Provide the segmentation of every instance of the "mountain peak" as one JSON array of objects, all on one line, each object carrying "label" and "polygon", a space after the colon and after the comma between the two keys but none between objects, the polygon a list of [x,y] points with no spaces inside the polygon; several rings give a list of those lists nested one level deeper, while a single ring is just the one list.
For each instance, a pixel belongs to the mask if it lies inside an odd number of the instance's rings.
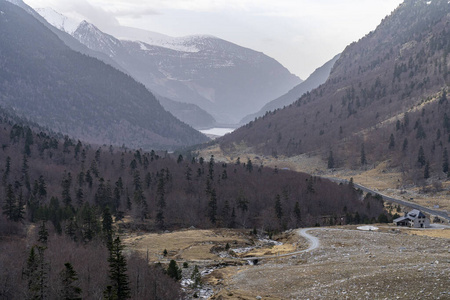
[{"label": "mountain peak", "polygon": [[35,10],[52,25],[60,30],[61,30],[70,34],[73,34],[80,24],[80,22],[74,19],[68,17],[58,12],[51,8],[47,7],[48,8],[39,8]]}]

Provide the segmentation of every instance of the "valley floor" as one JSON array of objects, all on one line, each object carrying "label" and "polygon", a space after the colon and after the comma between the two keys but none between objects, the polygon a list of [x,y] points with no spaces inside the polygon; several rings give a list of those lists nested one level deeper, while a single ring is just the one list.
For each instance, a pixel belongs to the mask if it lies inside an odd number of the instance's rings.
[{"label": "valley floor", "polygon": [[[376,225],[380,229],[376,231],[362,231],[353,226],[348,226],[291,230],[275,238],[277,241],[264,240],[253,235],[249,231],[224,229],[204,230],[190,229],[159,234],[133,234],[124,240],[128,248],[135,249],[148,258],[150,263],[160,262],[166,265],[170,259],[175,259],[180,267],[187,261],[186,267],[182,268],[183,278],[188,282],[194,266],[198,264],[202,273],[203,289],[199,293],[202,299],[378,299],[418,298],[423,299],[450,299],[450,226],[443,226],[427,229],[417,229],[403,228],[386,225]],[[235,253],[231,256],[223,256],[227,242]],[[243,257],[259,257],[257,264],[245,261]],[[185,285],[190,298],[195,292]],[[239,249],[247,249],[245,254],[239,254]],[[164,248],[168,251],[167,257],[162,255]]]},{"label": "valley floor", "polygon": [[314,229],[308,232],[320,239],[320,247],[314,251],[301,253],[284,259],[262,261],[257,265],[247,265],[239,268],[229,267],[215,271],[209,276],[222,279],[216,287],[216,295],[210,299],[390,299],[411,298],[434,299],[450,299],[450,229],[445,229],[447,238],[438,238],[408,234],[395,229],[385,229],[381,232],[326,228],[324,229]]}]

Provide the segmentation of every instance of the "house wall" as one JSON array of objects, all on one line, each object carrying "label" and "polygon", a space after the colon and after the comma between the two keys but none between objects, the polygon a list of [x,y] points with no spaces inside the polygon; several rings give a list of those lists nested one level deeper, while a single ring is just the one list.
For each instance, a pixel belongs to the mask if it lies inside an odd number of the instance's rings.
[{"label": "house wall", "polygon": [[411,221],[411,227],[418,228],[425,228],[430,227],[430,220],[427,218],[417,218],[413,221]]}]

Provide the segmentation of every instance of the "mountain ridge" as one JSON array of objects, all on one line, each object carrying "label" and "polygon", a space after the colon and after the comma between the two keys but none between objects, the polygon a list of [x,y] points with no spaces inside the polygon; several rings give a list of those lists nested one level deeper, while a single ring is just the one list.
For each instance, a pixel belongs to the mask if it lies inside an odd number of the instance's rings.
[{"label": "mountain ridge", "polygon": [[286,92],[302,80],[292,74],[284,67],[275,60],[261,53],[226,41],[216,37],[197,35],[180,38],[163,37],[159,38],[148,38],[144,41],[136,41],[128,39],[119,39],[103,32],[93,25],[89,26],[84,21],[72,35],[90,49],[106,54],[137,80],[146,85],[149,90],[175,101],[195,104],[208,112],[220,123],[238,123],[243,116]]},{"label": "mountain ridge", "polygon": [[0,60],[2,64],[2,71],[0,83],[1,97],[0,101],[6,108],[14,110],[19,116],[25,116],[33,121],[57,131],[97,144],[126,145],[130,147],[166,149],[207,141],[205,136],[178,120],[163,109],[158,101],[144,86],[113,67],[98,60],[72,50],[43,24],[17,6],[1,0],[2,9],[0,34],[1,44]]},{"label": "mountain ridge", "polygon": [[[430,164],[431,176],[441,177],[445,148],[450,146],[441,138],[449,133],[447,96],[450,83],[448,54],[450,50],[450,2],[442,0],[429,2],[415,0],[407,0],[382,21],[376,29],[358,41],[348,45],[335,64],[326,82],[284,109],[274,111],[236,130],[218,141],[224,151],[232,152],[246,144],[253,152],[276,156],[280,155],[294,156],[306,153],[319,156],[326,161],[333,154],[334,166],[356,168],[389,160],[392,167],[402,166],[403,174],[408,177],[423,178],[425,164],[416,164],[418,151],[421,147]],[[440,137],[434,142],[431,137]]]},{"label": "mountain ridge", "polygon": [[273,100],[268,103],[256,113],[248,115],[239,122],[243,125],[259,117],[263,116],[266,113],[274,110],[291,104],[302,96],[303,94],[308,92],[322,84],[327,80],[329,76],[333,66],[340,56],[340,54],[338,54],[322,66],[318,68],[305,80],[285,94]]}]

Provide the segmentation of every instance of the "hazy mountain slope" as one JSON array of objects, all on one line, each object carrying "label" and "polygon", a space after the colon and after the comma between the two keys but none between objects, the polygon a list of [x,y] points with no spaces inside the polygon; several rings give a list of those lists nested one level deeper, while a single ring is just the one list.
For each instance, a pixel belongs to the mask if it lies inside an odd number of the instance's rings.
[{"label": "hazy mountain slope", "polygon": [[1,105],[54,130],[62,132],[90,142],[120,145],[124,144],[130,147],[148,147],[164,148],[204,142],[206,137],[175,118],[163,109],[156,99],[145,87],[126,75],[96,59],[85,56],[68,48],[59,38],[33,17],[20,8],[2,0],[0,6],[1,13],[0,18],[0,63],[2,71],[0,75],[0,101]]},{"label": "hazy mountain slope", "polygon": [[197,129],[210,128],[215,126],[216,122],[212,116],[204,110],[198,106],[193,104],[174,101],[168,98],[157,95],[154,95],[164,108],[180,120],[188,124]]},{"label": "hazy mountain slope", "polygon": [[[91,50],[87,47],[76,40],[76,39],[66,32],[61,30],[63,28],[57,28],[50,24],[38,13],[26,4],[21,0],[6,0],[20,7],[30,14],[34,17],[55,34],[69,47],[73,50],[92,57],[99,59],[121,71],[126,71],[117,64],[117,63],[108,56],[103,53]],[[67,23],[71,23],[69,20]],[[75,24],[70,24],[73,26]]]},{"label": "hazy mountain slope", "polygon": [[209,113],[219,122],[228,123],[236,123],[247,114],[264,105],[269,101],[288,91],[302,80],[292,74],[275,60],[263,54],[214,37],[206,36],[194,36],[182,38],[172,38],[163,36],[146,39],[154,44],[136,41],[120,40],[102,32],[92,24],[83,22],[72,35],[91,49],[106,54],[136,79],[158,94],[176,101],[196,104]]},{"label": "hazy mountain slope", "polygon": [[[336,161],[356,163],[359,159],[363,143],[366,143],[365,152],[367,158],[382,158],[375,152],[380,151],[384,157],[393,157],[388,148],[390,133],[397,132],[400,136],[403,127],[416,133],[420,125],[409,125],[403,121],[403,113],[431,99],[442,97],[442,88],[448,88],[450,81],[448,54],[450,50],[450,4],[447,0],[431,1],[407,0],[378,26],[378,28],[359,41],[348,46],[336,63],[326,83],[302,97],[292,105],[263,117],[241,128],[221,139],[222,149],[233,150],[235,143],[243,143],[262,153],[294,155],[309,152],[322,153],[326,157],[330,150],[343,154]],[[443,104],[434,114],[433,118],[422,118],[421,124],[437,123],[427,133],[427,137],[437,137],[437,130],[446,135],[449,129],[444,126],[447,107]],[[406,166],[413,166],[417,158],[417,149],[407,148],[411,151],[402,154]],[[414,144],[422,144],[432,150],[432,143],[412,135]],[[442,146],[434,152],[442,156],[443,147],[448,147],[447,141],[442,141]],[[399,136],[396,144],[401,145],[404,139]],[[426,107],[424,116],[432,111]],[[436,155],[434,161],[437,166],[439,159]],[[402,147],[394,150],[402,152]]]},{"label": "hazy mountain slope", "polygon": [[305,93],[308,92],[322,84],[326,81],[329,76],[333,66],[340,56],[340,53],[333,58],[322,66],[314,71],[307,79],[292,89],[286,94],[268,103],[256,113],[247,116],[241,120],[240,124],[245,124],[255,119],[255,118],[263,116],[265,113],[291,104],[298,99]]}]

